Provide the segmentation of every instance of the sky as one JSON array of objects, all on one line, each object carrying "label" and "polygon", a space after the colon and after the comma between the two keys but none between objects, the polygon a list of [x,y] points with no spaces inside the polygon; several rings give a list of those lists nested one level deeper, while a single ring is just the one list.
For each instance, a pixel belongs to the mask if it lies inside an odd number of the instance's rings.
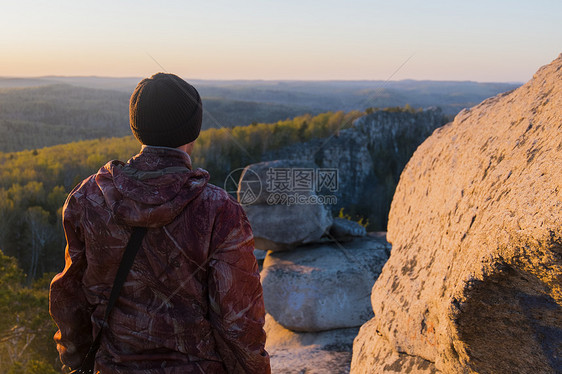
[{"label": "sky", "polygon": [[161,71],[175,73],[187,79],[342,80],[468,80],[484,82],[526,82],[540,66],[550,63],[562,52],[562,0],[509,1],[505,0],[437,1],[321,0],[242,0],[156,1],[136,0],[58,1],[0,0],[0,77],[28,77],[44,75],[142,77]]}]

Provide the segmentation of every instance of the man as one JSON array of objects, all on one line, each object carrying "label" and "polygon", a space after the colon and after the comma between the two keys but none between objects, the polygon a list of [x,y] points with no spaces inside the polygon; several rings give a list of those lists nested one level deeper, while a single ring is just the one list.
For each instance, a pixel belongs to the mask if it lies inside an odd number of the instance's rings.
[{"label": "man", "polygon": [[67,240],[65,269],[52,280],[50,294],[50,312],[60,330],[54,336],[62,363],[71,368],[79,366],[100,327],[116,273],[133,226],[149,228],[101,337],[101,344],[96,357],[96,370],[106,373],[170,374],[175,373],[270,373],[269,357],[265,349],[263,296],[255,257],[251,227],[241,206],[223,190],[208,183],[209,173],[202,169],[193,169],[189,155],[200,132],[202,113],[201,101],[197,90],[176,75],[160,73],[139,82],[130,100],[130,126],[135,137],[143,144],[141,152],[127,162],[111,161],[79,185],[70,193],[63,209],[63,224]]}]

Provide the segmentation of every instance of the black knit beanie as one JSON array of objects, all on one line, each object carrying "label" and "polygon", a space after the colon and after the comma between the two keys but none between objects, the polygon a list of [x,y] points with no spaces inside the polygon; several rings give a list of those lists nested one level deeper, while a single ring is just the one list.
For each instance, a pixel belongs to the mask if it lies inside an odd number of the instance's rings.
[{"label": "black knit beanie", "polygon": [[199,94],[195,88],[176,75],[164,73],[159,73],[143,80],[136,87],[131,97],[129,106],[130,126],[135,137],[143,144],[157,146],[178,147],[191,142],[199,136],[202,120],[202,104]]}]

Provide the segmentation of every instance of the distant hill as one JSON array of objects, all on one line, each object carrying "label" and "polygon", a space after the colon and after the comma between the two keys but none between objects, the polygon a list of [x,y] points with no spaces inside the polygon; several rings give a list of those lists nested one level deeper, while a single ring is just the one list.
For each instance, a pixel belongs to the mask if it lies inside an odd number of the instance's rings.
[{"label": "distant hill", "polygon": [[[454,115],[466,107],[471,107],[489,97],[519,87],[522,83],[506,83],[459,81],[420,81],[412,80],[390,81],[278,81],[256,80],[205,80],[187,79],[197,87],[203,97],[222,99],[305,107],[312,112],[363,110],[369,107],[385,107],[410,105],[416,108],[420,107],[439,106],[446,115]],[[143,78],[137,77],[114,78],[110,77],[62,77],[51,76],[32,78],[0,78],[0,87],[28,87],[61,83],[81,87],[122,91],[130,95],[135,86]]]},{"label": "distant hill", "polygon": [[223,98],[203,97],[203,106],[205,111],[203,119],[203,129],[223,127],[244,126],[254,123],[263,122],[269,123],[292,118],[299,115],[307,114],[317,114],[321,111],[298,105],[286,105],[274,103],[236,100]]},{"label": "distant hill", "polygon": [[[402,107],[407,104],[415,108],[440,107],[446,115],[452,116],[465,107],[471,107],[488,97],[516,88],[520,84],[510,83],[497,83],[421,81],[408,80],[396,81],[231,81],[189,80],[199,89],[204,105],[203,129],[222,127],[245,126],[255,122],[270,123],[309,113],[313,115],[328,111],[364,111],[368,108]],[[103,137],[129,135],[128,118],[128,102],[131,92],[141,78],[133,77],[120,78],[100,77],[62,77],[51,76],[34,78],[0,78],[0,151],[10,152]]]},{"label": "distant hill", "polygon": [[[118,137],[130,135],[128,120],[128,105],[130,94],[122,91],[81,87],[58,83],[31,87],[0,88],[0,152],[11,152],[104,137]],[[203,129],[222,127],[244,126],[257,122],[274,122],[308,113],[318,113],[305,107],[279,104],[204,97],[203,104],[205,111],[203,119]],[[11,82],[21,84],[21,80]]]},{"label": "distant hill", "polygon": [[81,140],[115,136],[123,136],[128,134],[128,96],[123,92],[108,90],[99,90],[62,84],[25,88],[6,88],[0,89],[0,151],[6,152],[37,148]]},{"label": "distant hill", "polygon": [[465,81],[417,81],[413,80],[393,81],[240,81],[197,81],[193,81],[203,96],[223,98],[236,98],[240,100],[276,103],[286,105],[296,105],[308,107],[319,112],[330,110],[335,111],[364,110],[370,107],[376,107],[380,108],[409,105],[416,108],[426,108],[432,106],[440,107],[446,115],[453,116],[464,108],[471,107],[491,96],[517,88],[520,83],[484,83]]}]

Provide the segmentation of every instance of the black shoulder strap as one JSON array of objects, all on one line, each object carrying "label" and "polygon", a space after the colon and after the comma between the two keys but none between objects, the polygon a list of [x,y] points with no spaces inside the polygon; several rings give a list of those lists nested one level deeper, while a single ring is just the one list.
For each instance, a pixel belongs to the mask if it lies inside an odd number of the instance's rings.
[{"label": "black shoulder strap", "polygon": [[136,256],[136,254],[141,245],[144,236],[147,230],[147,227],[134,227],[133,231],[126,248],[116,275],[109,300],[105,312],[104,321],[102,329],[105,324],[114,305],[119,296],[121,290]]},{"label": "black shoulder strap", "polygon": [[109,300],[105,310],[104,319],[102,325],[83,362],[81,366],[82,370],[89,368],[93,369],[96,354],[100,344],[101,336],[103,330],[107,322],[108,318],[115,303],[119,296],[120,292],[139,249],[147,229],[146,227],[134,227],[116,275]]}]

